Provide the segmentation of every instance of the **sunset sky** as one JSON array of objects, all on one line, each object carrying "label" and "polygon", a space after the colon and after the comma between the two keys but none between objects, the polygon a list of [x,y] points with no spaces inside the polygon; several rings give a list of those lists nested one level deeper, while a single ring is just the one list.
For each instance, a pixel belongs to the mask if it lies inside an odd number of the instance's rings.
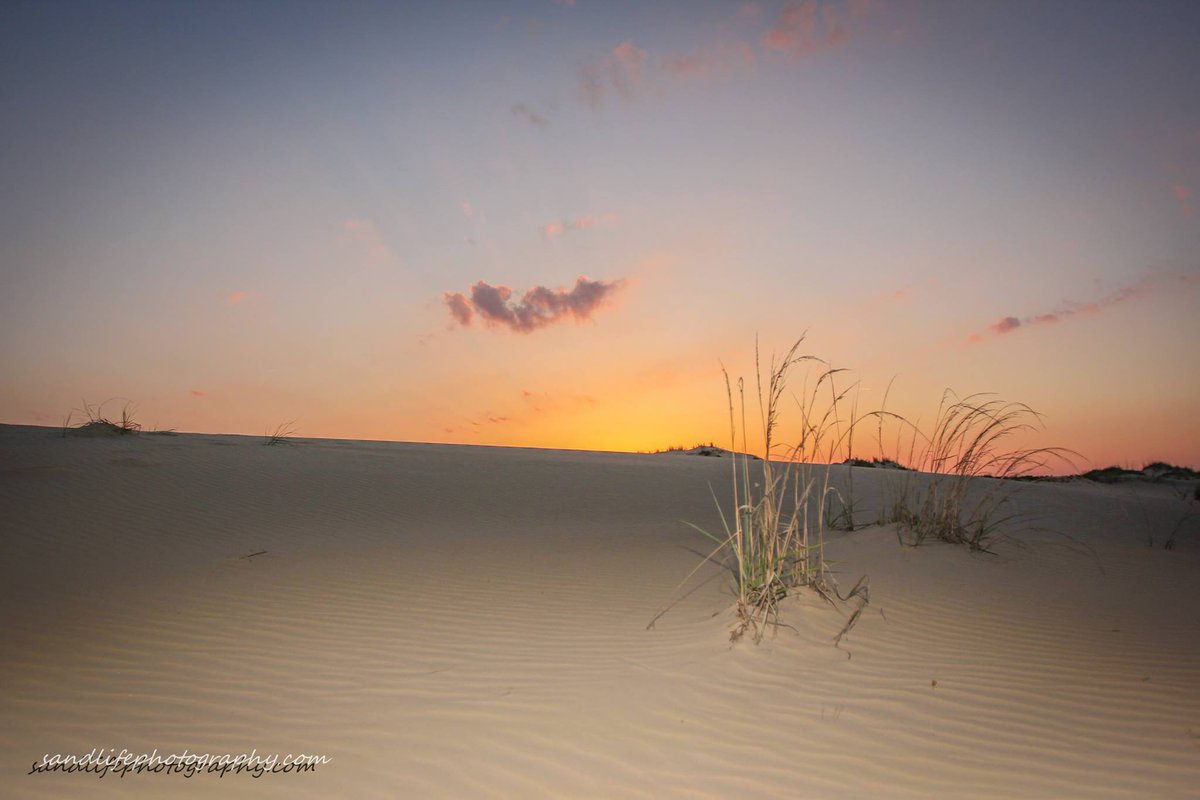
[{"label": "sunset sky", "polygon": [[809,331],[804,349],[854,371],[864,409],[875,406],[894,377],[889,407],[912,418],[933,416],[942,390],[997,393],[1042,411],[1047,431],[1029,442],[1075,448],[1097,466],[1160,460],[1200,466],[1200,4],[1187,2],[620,2],[550,0],[476,3],[3,3],[0,14],[0,422],[57,425],[83,401],[130,398],[146,427],[259,435],[291,419],[302,436],[625,450],[728,441],[722,368],[751,377],[756,335],[767,354]]}]

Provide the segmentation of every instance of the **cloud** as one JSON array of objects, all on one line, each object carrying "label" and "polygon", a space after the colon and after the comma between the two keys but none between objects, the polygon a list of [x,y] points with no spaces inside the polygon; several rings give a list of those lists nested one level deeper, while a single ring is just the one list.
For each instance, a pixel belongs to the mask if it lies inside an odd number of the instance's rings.
[{"label": "cloud", "polygon": [[549,120],[533,111],[529,106],[524,103],[518,103],[512,107],[512,113],[517,116],[526,120],[532,124],[539,127],[547,127],[549,124]]},{"label": "cloud", "polygon": [[464,216],[469,219],[474,217],[475,213],[473,205],[468,201],[461,201],[461,209]]},{"label": "cloud", "polygon": [[1192,194],[1188,186],[1181,184],[1173,184],[1172,189],[1174,194],[1181,207],[1184,216],[1190,219],[1194,214],[1194,208],[1190,202]]},{"label": "cloud", "polygon": [[206,396],[206,392],[196,389],[191,389],[189,394],[195,397],[202,397]]},{"label": "cloud", "polygon": [[343,224],[343,229],[347,236],[361,248],[365,255],[367,265],[371,267],[377,267],[385,265],[392,261],[392,254],[383,237],[372,219],[346,219]]},{"label": "cloud", "polygon": [[1019,328],[1022,324],[1021,320],[1015,317],[1008,316],[1003,318],[990,326],[988,329],[997,334],[1003,334],[1008,333]]},{"label": "cloud", "polygon": [[646,76],[645,68],[650,58],[647,51],[634,45],[631,40],[625,40],[598,62],[592,62],[583,66],[580,71],[580,90],[583,100],[594,108],[598,108],[609,93],[614,93],[627,101],[632,100],[641,88]]},{"label": "cloud", "polygon": [[611,212],[599,215],[586,215],[574,218],[551,222],[541,226],[540,231],[543,237],[549,240],[568,231],[580,231],[599,226],[615,224],[617,216]]},{"label": "cloud", "polygon": [[[1157,280],[1156,276],[1148,275],[1140,280],[1126,285],[1096,300],[1082,303],[1068,301],[1053,311],[1020,317],[1014,316],[1006,316],[987,326],[987,332],[996,336],[1008,335],[1018,330],[1041,325],[1060,323],[1076,315],[1086,315],[1099,313],[1105,309],[1133,298],[1150,289]],[[983,333],[973,333],[967,337],[967,344],[981,343],[985,337]]]},{"label": "cloud", "polygon": [[713,74],[726,75],[738,70],[753,67],[756,56],[753,46],[745,41],[697,50],[688,54],[673,54],[659,58],[658,65],[660,70],[671,77],[682,78],[707,76]]},{"label": "cloud", "polygon": [[560,321],[570,316],[579,321],[591,319],[593,313],[608,302],[613,294],[623,286],[624,280],[594,281],[580,275],[572,289],[550,289],[540,285],[526,291],[518,302],[512,299],[513,294],[510,288],[502,285],[494,286],[482,281],[476,283],[471,288],[469,297],[461,293],[444,293],[443,298],[453,322],[464,327],[470,326],[476,314],[489,327],[503,327],[518,333],[529,333]]},{"label": "cloud", "polygon": [[765,49],[786,54],[795,59],[837,47],[845,41],[848,35],[846,30],[839,21],[837,9],[833,5],[818,6],[816,0],[790,0],[781,11],[775,23],[762,37],[762,44]]},{"label": "cloud", "polygon": [[553,4],[562,7],[574,7],[576,3],[576,0],[552,0]]},{"label": "cloud", "polygon": [[598,405],[599,401],[597,397],[588,394],[570,393],[535,392],[530,390],[522,390],[520,398],[528,407],[528,412],[521,417],[526,418],[531,415],[570,413],[582,407]]},{"label": "cloud", "polygon": [[471,305],[465,296],[460,293],[448,293],[444,295],[444,301],[448,308],[451,316],[454,321],[461,326],[466,327],[470,325],[474,315]]},{"label": "cloud", "polygon": [[630,102],[653,88],[655,93],[661,93],[661,78],[676,79],[728,74],[752,67],[761,52],[781,54],[795,60],[838,47],[846,41],[859,20],[876,12],[880,5],[874,0],[844,0],[840,2],[819,2],[815,0],[789,0],[769,26],[762,5],[756,2],[744,2],[737,9],[738,25],[755,29],[745,33],[757,46],[736,36],[683,51],[652,57],[650,53],[627,39],[599,59],[588,62],[579,68],[579,90],[582,101],[593,108],[599,108],[606,98],[614,96]]},{"label": "cloud", "polygon": [[226,304],[231,306],[240,304],[246,300],[251,296],[249,292],[245,291],[235,291],[226,294],[225,299]]}]

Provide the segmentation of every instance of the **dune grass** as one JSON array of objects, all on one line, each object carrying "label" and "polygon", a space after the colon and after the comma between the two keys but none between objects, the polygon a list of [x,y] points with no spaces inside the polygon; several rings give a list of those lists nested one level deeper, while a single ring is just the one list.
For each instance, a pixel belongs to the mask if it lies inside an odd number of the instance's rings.
[{"label": "dune grass", "polygon": [[[816,357],[798,353],[804,337],[800,337],[780,360],[772,358],[764,385],[758,346],[755,353],[757,403],[764,439],[760,476],[747,455],[734,455],[731,466],[732,507],[727,513],[713,493],[724,531],[716,534],[692,523],[687,523],[716,544],[710,560],[723,553],[734,580],[737,620],[730,636],[736,641],[748,632],[757,643],[768,628],[779,625],[779,603],[795,589],[809,587],[832,604],[839,596],[824,559],[824,498],[830,491],[828,468],[821,479],[811,463],[820,453],[838,448],[847,436],[837,407],[847,394],[836,389],[833,377],[840,372]],[[801,417],[800,441],[785,447],[776,441],[789,373],[800,364],[816,367],[817,375],[796,398]],[[724,371],[727,394],[732,452],[749,453],[746,417],[747,409],[744,380],[737,379],[737,398],[728,371]],[[854,595],[866,602],[865,584],[861,581],[843,601]],[[856,611],[844,631],[858,618]],[[821,402],[828,391],[832,402]]]},{"label": "dune grass", "polygon": [[1124,512],[1132,526],[1138,527],[1143,531],[1147,547],[1153,548],[1161,537],[1163,549],[1175,550],[1180,532],[1200,533],[1200,526],[1195,522],[1200,516],[1200,484],[1172,486],[1170,490],[1170,496],[1174,502],[1169,503],[1170,511],[1166,516],[1167,522],[1161,522],[1162,515],[1153,514],[1136,490],[1129,492],[1128,496],[1132,504],[1138,508],[1139,513],[1136,518],[1126,506]]},{"label": "dune grass", "polygon": [[273,446],[281,444],[292,444],[295,436],[298,432],[294,427],[296,420],[280,423],[275,429],[265,434],[263,444],[267,446]]},{"label": "dune grass", "polygon": [[[134,434],[141,431],[142,425],[133,418],[136,410],[131,401],[125,400],[118,418],[110,419],[103,415],[103,407],[114,400],[123,400],[123,398],[111,398],[97,405],[91,405],[86,400],[82,401],[83,409],[73,409],[65,418],[62,431],[64,437],[72,432],[95,433],[108,433],[120,435]],[[83,421],[78,425],[71,425],[76,412],[83,416]]]},{"label": "dune grass", "polygon": [[[1186,528],[1200,513],[1200,485],[1196,485],[1190,490],[1186,487],[1175,490],[1174,494],[1179,503],[1177,507],[1177,517],[1164,542],[1164,549],[1171,550],[1175,548],[1178,534]],[[1189,526],[1194,529],[1196,525]]]},{"label": "dune grass", "polygon": [[[857,382],[844,385],[844,371],[819,358],[799,352],[804,336],[764,370],[755,344],[756,400],[763,437],[762,466],[750,467],[745,382],[724,371],[731,441],[731,507],[727,510],[712,492],[723,530],[717,533],[687,522],[717,546],[704,560],[722,562],[731,572],[736,593],[736,621],[730,635],[735,641],[748,633],[756,641],[779,624],[780,602],[796,589],[809,588],[834,605],[857,597],[859,604],[837,637],[837,642],[855,624],[870,597],[865,577],[844,596],[839,592],[825,559],[825,531],[860,528],[854,485],[854,466],[876,466],[894,471],[901,483],[888,482],[877,524],[896,523],[901,544],[915,546],[934,539],[988,552],[1000,527],[1020,516],[1009,504],[1022,485],[1015,480],[1057,461],[1071,463],[1072,451],[1056,447],[1014,448],[1007,446],[1016,435],[1041,428],[1041,418],[1031,407],[978,393],[961,398],[946,390],[930,430],[886,410],[890,383],[879,410],[860,414]],[[855,433],[863,421],[875,420],[880,456],[868,462],[854,456]],[[785,396],[793,398],[800,417],[799,439],[787,447],[777,441]],[[884,423],[897,423],[895,454],[885,457]],[[799,393],[786,390],[794,369],[808,367]],[[846,471],[841,487],[832,483],[836,469]]]},{"label": "dune grass", "polygon": [[1054,461],[1069,463],[1074,452],[1058,447],[1009,448],[1004,445],[1017,434],[1041,428],[1041,417],[1026,404],[1005,401],[988,394],[973,394],[960,399],[949,390],[944,391],[933,426],[928,434],[902,417],[883,410],[874,413],[880,419],[894,419],[910,432],[908,466],[928,474],[919,490],[906,475],[896,497],[886,504],[881,521],[898,523],[898,534],[902,543],[917,546],[930,539],[965,545],[971,550],[986,551],[998,529],[1019,516],[1009,505],[1021,485],[1009,479],[1024,477]]}]

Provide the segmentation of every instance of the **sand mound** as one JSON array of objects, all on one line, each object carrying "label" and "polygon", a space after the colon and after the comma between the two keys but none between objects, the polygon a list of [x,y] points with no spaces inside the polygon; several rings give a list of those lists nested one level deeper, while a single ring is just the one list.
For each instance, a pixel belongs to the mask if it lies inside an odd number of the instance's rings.
[{"label": "sand mound", "polygon": [[[195,435],[66,439],[48,429],[0,427],[0,515],[10,530],[0,574],[5,623],[0,658],[0,795],[25,797],[742,797],[1190,797],[1200,782],[1200,540],[1194,526],[1179,534],[1175,550],[1146,546],[1147,534],[1173,525],[1177,499],[1153,486],[1033,484],[1019,497],[1044,530],[1025,530],[987,556],[948,546],[902,549],[892,527],[865,528],[829,544],[844,585],[869,573],[873,601],[840,650],[830,644],[845,615],[805,594],[786,601],[784,630],[760,644],[729,644],[730,598],[726,573],[707,564],[674,596],[671,591],[698,563],[708,544],[680,520],[719,527],[709,492],[728,484],[727,459],[310,440],[289,448],[264,448],[256,438]],[[25,774],[45,753],[86,753],[96,747],[161,752],[324,754],[333,760],[307,775],[237,776]],[[854,488],[868,504],[895,471],[861,469]],[[674,603],[649,631],[646,625],[668,600]]]}]

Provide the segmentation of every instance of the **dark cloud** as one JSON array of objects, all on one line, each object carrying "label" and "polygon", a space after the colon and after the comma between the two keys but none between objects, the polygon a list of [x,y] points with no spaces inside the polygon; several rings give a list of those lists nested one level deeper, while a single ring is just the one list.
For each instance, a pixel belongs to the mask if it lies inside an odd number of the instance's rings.
[{"label": "dark cloud", "polygon": [[590,319],[594,311],[606,303],[623,284],[623,280],[595,281],[580,275],[572,289],[554,289],[538,286],[525,292],[518,301],[514,301],[512,290],[504,285],[494,286],[482,281],[472,285],[469,296],[459,293],[445,293],[442,298],[454,322],[465,327],[470,325],[476,314],[490,326],[504,327],[519,333],[528,333],[553,324],[571,316],[578,321]]},{"label": "dark cloud", "polygon": [[1015,317],[1010,316],[1001,319],[988,328],[995,333],[1000,334],[1008,333],[1019,328],[1022,324],[1021,320]]}]

